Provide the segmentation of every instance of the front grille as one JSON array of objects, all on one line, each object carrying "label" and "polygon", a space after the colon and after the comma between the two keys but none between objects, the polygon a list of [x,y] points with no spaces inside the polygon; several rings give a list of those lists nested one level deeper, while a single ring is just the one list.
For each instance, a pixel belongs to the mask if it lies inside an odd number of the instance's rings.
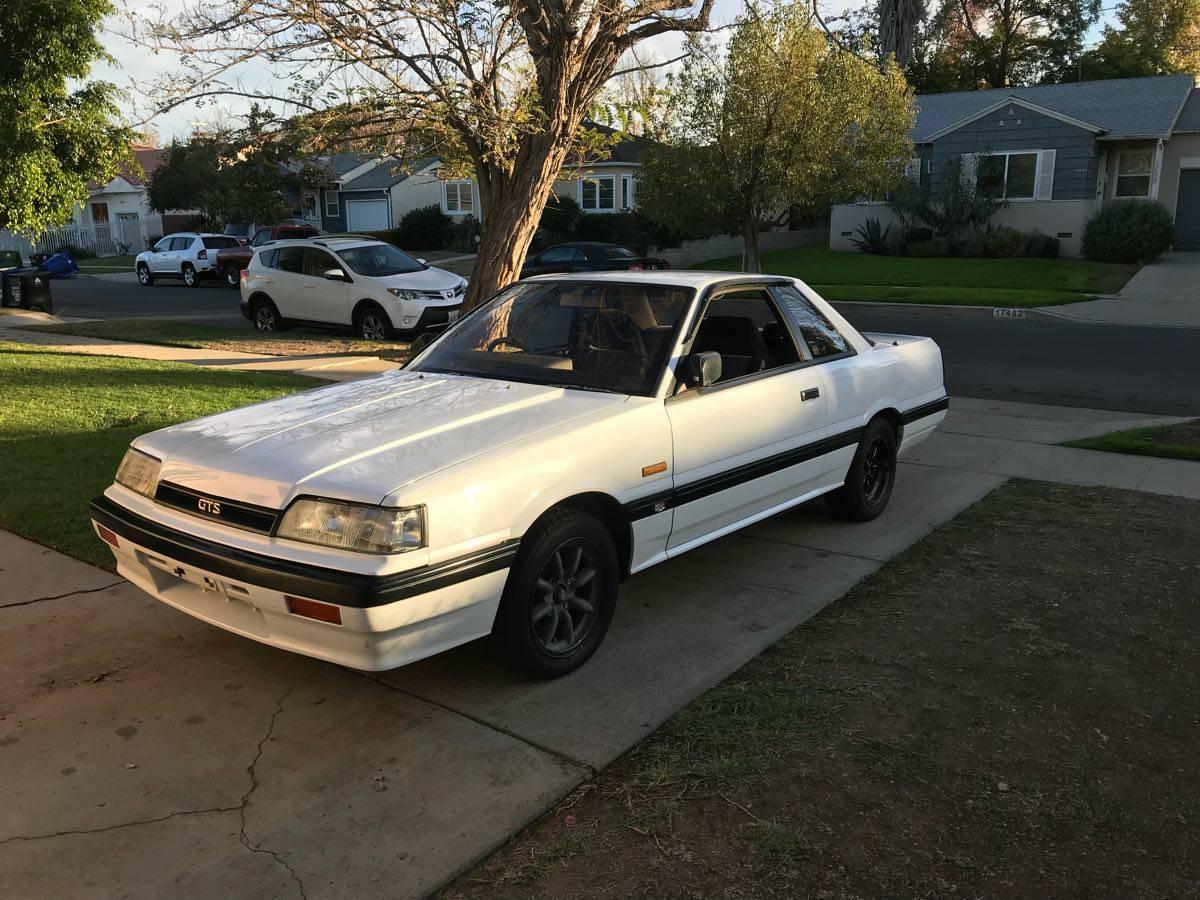
[{"label": "front grille", "polygon": [[155,498],[157,502],[186,513],[246,530],[267,534],[272,532],[278,514],[276,510],[214,496],[161,481],[156,489]]},{"label": "front grille", "polygon": [[465,293],[465,285],[460,285],[451,290],[443,291],[430,290],[419,292],[427,299],[440,302],[449,302],[461,299]]}]

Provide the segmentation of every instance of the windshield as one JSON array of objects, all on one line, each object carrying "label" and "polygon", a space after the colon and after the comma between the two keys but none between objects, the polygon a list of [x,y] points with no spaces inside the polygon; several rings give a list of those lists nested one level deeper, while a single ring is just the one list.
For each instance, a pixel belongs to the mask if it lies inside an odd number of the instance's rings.
[{"label": "windshield", "polygon": [[355,273],[366,276],[379,277],[422,271],[423,267],[417,260],[395,247],[387,244],[375,244],[339,250],[338,252],[344,263]]},{"label": "windshield", "polygon": [[642,395],[652,395],[674,339],[676,328],[694,294],[691,289],[667,286],[609,282],[522,282],[507,289],[483,307],[468,316],[437,343],[413,370],[468,375]]}]

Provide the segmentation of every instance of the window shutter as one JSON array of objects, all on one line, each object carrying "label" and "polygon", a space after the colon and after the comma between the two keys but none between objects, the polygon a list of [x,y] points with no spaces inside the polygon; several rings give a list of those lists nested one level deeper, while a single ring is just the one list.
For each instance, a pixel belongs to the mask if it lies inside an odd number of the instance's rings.
[{"label": "window shutter", "polygon": [[1039,151],[1036,199],[1041,200],[1051,200],[1053,196],[1053,186],[1056,155],[1056,150],[1051,149]]},{"label": "window shutter", "polygon": [[977,169],[979,154],[975,153],[967,153],[961,155],[962,177],[968,183],[973,185],[976,181]]}]

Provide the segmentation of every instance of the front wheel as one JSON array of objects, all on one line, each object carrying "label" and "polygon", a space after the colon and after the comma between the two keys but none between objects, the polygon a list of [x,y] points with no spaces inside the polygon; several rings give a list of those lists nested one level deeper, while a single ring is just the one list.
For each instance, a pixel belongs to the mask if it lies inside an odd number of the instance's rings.
[{"label": "front wheel", "polygon": [[394,339],[394,330],[389,317],[383,309],[377,306],[368,306],[357,315],[356,330],[361,338],[372,341],[382,341]]},{"label": "front wheel", "polygon": [[572,509],[559,509],[541,518],[526,536],[505,588],[496,629],[513,663],[531,676],[549,679],[566,675],[583,665],[596,651],[609,628],[615,609],[619,578],[618,552],[607,529],[594,517]]},{"label": "front wheel", "polygon": [[827,495],[827,505],[834,514],[845,519],[862,522],[869,521],[880,515],[887,506],[894,485],[897,466],[897,437],[892,425],[884,418],[875,418],[869,425],[856,451],[843,486]]},{"label": "front wheel", "polygon": [[146,264],[138,264],[136,272],[139,283],[144,286],[152,286],[155,280],[153,275]]},{"label": "front wheel", "polygon": [[182,279],[185,285],[190,288],[198,287],[199,282],[199,277],[194,267],[190,264],[185,263],[182,268]]}]

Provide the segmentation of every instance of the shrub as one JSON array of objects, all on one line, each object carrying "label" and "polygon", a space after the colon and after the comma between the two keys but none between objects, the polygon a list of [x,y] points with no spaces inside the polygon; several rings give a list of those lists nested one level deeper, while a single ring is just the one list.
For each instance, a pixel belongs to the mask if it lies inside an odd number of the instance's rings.
[{"label": "shrub", "polygon": [[72,259],[79,260],[96,258],[98,256],[97,252],[90,248],[78,246],[70,243],[67,243],[60,246],[53,251],[54,253],[65,252],[71,255]]},{"label": "shrub", "polygon": [[935,240],[931,238],[926,240],[913,242],[906,245],[906,249],[909,256],[916,258],[931,258],[945,255],[946,245],[944,240]]},{"label": "shrub", "polygon": [[928,242],[935,236],[933,229],[923,226],[909,227],[903,233],[902,240],[905,245],[916,243]]},{"label": "shrub", "polygon": [[403,216],[394,232],[394,240],[388,240],[406,250],[441,250],[447,248],[453,223],[450,217],[443,213],[438,204],[431,205],[409,211]]},{"label": "shrub", "polygon": [[1025,256],[1034,257],[1057,258],[1060,252],[1060,243],[1057,237],[1050,236],[1035,230],[1026,236],[1026,243],[1023,251]]},{"label": "shrub", "polygon": [[1082,243],[1084,255],[1090,259],[1111,262],[1148,262],[1157,258],[1170,247],[1174,237],[1172,218],[1168,210],[1157,201],[1138,199],[1119,199],[1106,203],[1089,219],[1084,228]]},{"label": "shrub", "polygon": [[1022,255],[1027,242],[1026,236],[1016,229],[1008,226],[1000,226],[984,230],[982,237],[982,250],[984,256],[995,258],[1008,258]]},{"label": "shrub", "polygon": [[930,228],[938,235],[944,235],[955,239],[962,238],[973,229],[983,227],[1004,203],[986,181],[966,176],[960,160],[952,160],[942,168],[942,177],[931,190],[907,180],[892,193],[890,203],[893,210],[902,221],[920,223]]},{"label": "shrub", "polygon": [[451,223],[447,239],[446,248],[463,253],[476,253],[481,232],[481,222],[472,215],[466,215]]},{"label": "shrub", "polygon": [[635,210],[616,213],[584,214],[579,219],[577,233],[579,240],[592,241],[622,245],[641,255],[647,255],[652,248],[678,246],[682,238],[680,234],[667,227],[657,224],[642,212]]},{"label": "shrub", "polygon": [[864,223],[857,226],[855,230],[858,236],[851,239],[852,243],[863,253],[882,255],[887,255],[888,249],[887,241],[891,230],[891,225],[884,227],[878,219],[872,217],[866,219]]},{"label": "shrub", "polygon": [[553,244],[572,241],[577,238],[579,225],[582,214],[579,204],[572,197],[552,195],[543,210],[535,238],[535,246],[538,250]]}]

